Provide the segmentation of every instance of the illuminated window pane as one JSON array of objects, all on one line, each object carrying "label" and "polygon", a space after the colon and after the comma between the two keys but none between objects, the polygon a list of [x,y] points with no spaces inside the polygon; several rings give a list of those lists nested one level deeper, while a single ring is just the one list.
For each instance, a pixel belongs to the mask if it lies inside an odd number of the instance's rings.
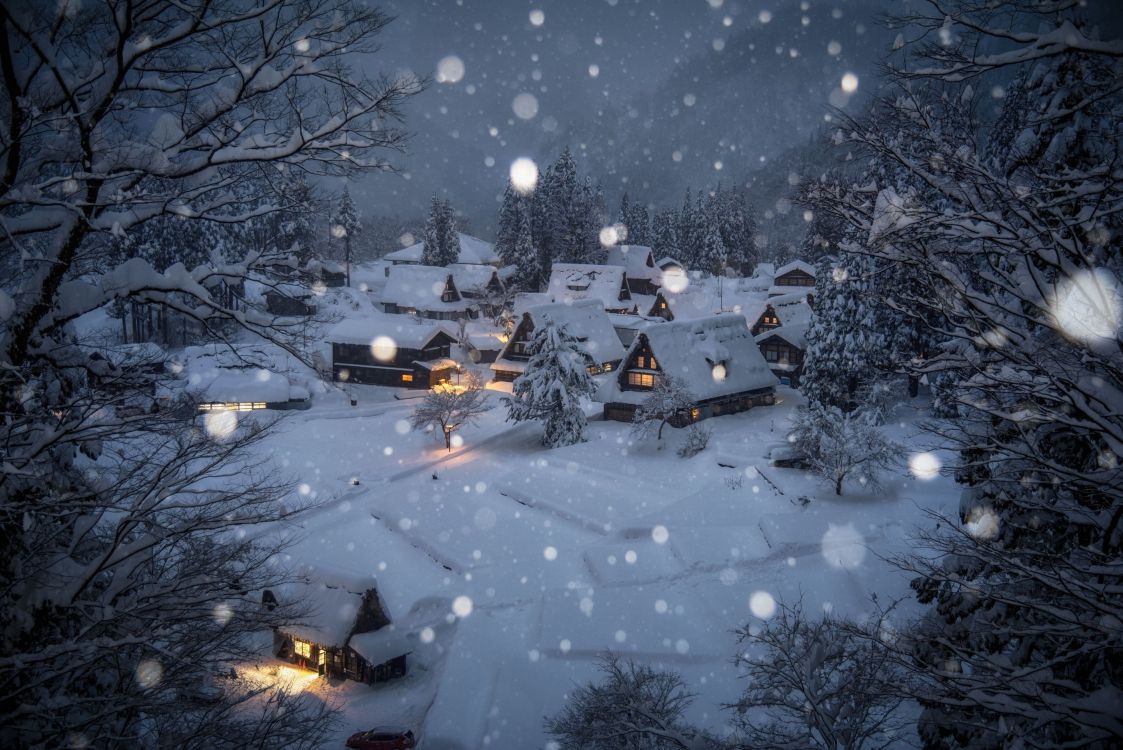
[{"label": "illuminated window pane", "polygon": [[401,377],[402,382],[412,382],[414,378],[412,374],[404,373]]}]

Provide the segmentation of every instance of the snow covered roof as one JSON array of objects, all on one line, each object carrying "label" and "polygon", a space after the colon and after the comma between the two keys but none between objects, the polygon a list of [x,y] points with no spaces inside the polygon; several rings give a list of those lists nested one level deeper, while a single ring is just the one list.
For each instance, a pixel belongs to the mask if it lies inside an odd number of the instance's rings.
[{"label": "snow covered roof", "polygon": [[240,370],[215,368],[201,373],[191,372],[187,390],[203,403],[247,403],[251,402],[280,403],[289,401],[291,389],[290,383],[287,377],[264,369],[255,368]]},{"label": "snow covered roof", "polygon": [[439,333],[443,332],[451,336],[450,330],[435,322],[406,315],[380,315],[366,318],[349,318],[342,321],[327,332],[326,339],[330,343],[353,344],[368,346],[379,336],[386,336],[393,340],[398,347],[413,349],[422,349]]},{"label": "snow covered roof", "polygon": [[[529,316],[535,328],[544,324],[546,320],[552,320],[557,326],[565,328],[569,334],[577,338],[580,347],[589,357],[591,361],[599,364],[621,360],[624,354],[624,347],[601,303],[597,300],[592,299],[568,303],[550,303],[531,307],[523,314]],[[525,369],[525,361],[503,359],[507,347],[491,369],[516,370]]]},{"label": "snow covered roof", "polygon": [[786,264],[775,270],[773,276],[778,277],[793,271],[801,271],[812,276],[816,275],[814,266],[804,261],[796,259]]},{"label": "snow covered roof", "polygon": [[664,270],[669,267],[677,267],[682,268],[684,267],[682,263],[676,259],[670,256],[666,256],[655,262],[657,267]]},{"label": "snow covered roof", "polygon": [[399,620],[373,632],[352,635],[348,645],[371,664],[378,665],[396,657],[416,650],[421,640],[421,632],[426,628],[439,632],[450,627],[446,617],[451,605],[447,599],[440,597],[426,597],[414,603],[409,612]]},{"label": "snow covered roof", "polygon": [[[555,303],[591,299],[600,300],[607,309],[631,307],[625,283],[626,273],[623,266],[562,263],[553,263],[547,293]],[[623,292],[625,302],[620,300]]]},{"label": "snow covered roof", "polygon": [[524,292],[516,295],[513,304],[513,314],[518,317],[533,307],[545,304],[553,304],[550,295],[546,293],[534,292]]},{"label": "snow covered roof", "polygon": [[763,262],[757,264],[754,270],[754,277],[774,277],[776,274],[775,264],[768,262]]},{"label": "snow covered roof", "polygon": [[455,263],[447,267],[452,274],[457,289],[462,293],[483,293],[492,280],[499,277],[497,269],[488,265]]},{"label": "snow covered roof", "polygon": [[382,302],[402,307],[428,311],[459,311],[468,309],[472,305],[471,301],[466,301],[457,293],[454,299],[447,302],[442,300],[442,296],[452,277],[451,270],[443,267],[414,265],[397,265],[390,268],[388,277],[382,293]]},{"label": "snow covered roof", "polygon": [[[282,631],[294,637],[327,646],[340,647],[346,644],[354,629],[366,592],[372,591],[377,599],[377,580],[372,576],[355,575],[322,566],[302,565],[296,572],[293,580],[273,589],[274,595],[280,603],[291,602],[307,606],[310,610],[302,624],[285,626]],[[378,604],[385,622],[389,621],[380,599]]]},{"label": "snow covered roof", "polygon": [[806,349],[806,338],[807,324],[801,325],[783,325],[776,328],[764,331],[755,337],[756,342],[759,344],[772,337],[777,337],[800,349]]},{"label": "snow covered roof", "polygon": [[[731,394],[772,387],[778,383],[761,354],[749,330],[745,317],[738,314],[724,314],[707,318],[687,321],[675,321],[649,327],[638,334],[632,345],[633,350],[646,341],[664,374],[681,378],[699,402]],[[646,396],[647,392],[620,389],[621,379],[626,377],[626,371],[622,368],[617,376],[609,379],[601,387],[597,400],[631,403],[640,403]]]},{"label": "snow covered roof", "polygon": [[638,245],[622,245],[609,248],[606,261],[607,265],[619,266],[624,268],[628,277],[635,279],[647,279],[658,282],[661,278],[661,269],[655,265],[651,248]]},{"label": "snow covered roof", "polygon": [[[458,263],[467,264],[494,264],[499,262],[500,258],[496,253],[492,244],[478,238],[462,233],[458,233],[460,249],[458,257]],[[424,243],[420,242],[403,249],[386,254],[383,259],[398,263],[420,263]]]}]

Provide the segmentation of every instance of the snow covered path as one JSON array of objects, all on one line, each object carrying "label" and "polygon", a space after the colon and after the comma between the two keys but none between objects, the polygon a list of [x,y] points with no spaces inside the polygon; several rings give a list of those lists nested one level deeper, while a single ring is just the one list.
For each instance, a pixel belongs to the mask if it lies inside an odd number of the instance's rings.
[{"label": "snow covered path", "polygon": [[[664,449],[632,443],[628,425],[593,421],[582,445],[549,451],[540,447],[537,424],[507,425],[499,408],[464,433],[464,446],[448,454],[433,437],[402,429],[413,405],[395,400],[351,412],[315,408],[290,421],[271,444],[274,457],[300,476],[303,492],[333,499],[307,518],[292,559],[376,576],[392,616],[399,617],[423,597],[468,598],[473,611],[413,655],[409,687],[339,686],[347,701],[340,736],[371,723],[370,717],[417,722],[425,748],[530,747],[545,745],[540,717],[558,710],[571,686],[595,677],[595,657],[608,649],[680,671],[699,695],[690,718],[720,732],[726,719],[719,705],[734,699],[740,687],[730,659],[736,648],[732,631],[753,618],[747,602],[754,593],[860,615],[871,594],[903,593],[906,581],[877,557],[907,547],[906,535],[924,507],[950,508],[948,480],[921,483],[905,477],[890,484],[882,498],[831,498],[829,489],[798,471],[768,468],[765,457],[799,396],[787,391],[785,404],[710,421],[714,434],[709,449],[687,461],[674,455],[675,434]],[[815,498],[806,508],[792,501],[802,495]]]}]

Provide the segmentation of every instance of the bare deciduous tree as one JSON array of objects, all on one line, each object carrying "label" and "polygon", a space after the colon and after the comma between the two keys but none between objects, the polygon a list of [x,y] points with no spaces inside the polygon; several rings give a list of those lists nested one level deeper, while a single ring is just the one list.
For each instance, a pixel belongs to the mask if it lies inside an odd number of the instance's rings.
[{"label": "bare deciduous tree", "polygon": [[864,487],[874,488],[878,487],[878,470],[893,466],[900,457],[901,449],[884,438],[877,427],[868,423],[861,412],[844,413],[836,407],[813,405],[801,408],[795,421],[793,434],[795,447],[814,471],[832,482],[836,495],[842,495],[843,485],[847,478],[860,471]]},{"label": "bare deciduous tree", "polygon": [[736,712],[735,722],[742,734],[737,744],[755,748],[821,748],[825,750],[878,750],[900,744],[911,731],[910,719],[899,711],[904,699],[895,654],[880,641],[892,635],[880,617],[864,628],[826,615],[810,618],[799,603],[793,606],[780,604],[774,616],[761,625],[746,626],[737,632],[742,648],[736,659],[748,684],[740,700],[728,707]]},{"label": "bare deciduous tree", "polygon": [[446,449],[451,450],[452,435],[458,430],[465,426],[474,424],[478,418],[493,408],[483,384],[475,373],[469,373],[462,385],[441,384],[430,390],[416,408],[411,418],[411,424],[414,429],[422,429],[432,426],[438,428],[442,432]]},{"label": "bare deciduous tree", "polygon": [[657,423],[656,440],[661,443],[663,427],[675,418],[685,420],[689,418],[691,408],[695,405],[696,399],[682,379],[674,376],[660,375],[650,393],[636,409],[633,420],[633,434],[639,438],[645,438],[649,436],[653,428]]}]

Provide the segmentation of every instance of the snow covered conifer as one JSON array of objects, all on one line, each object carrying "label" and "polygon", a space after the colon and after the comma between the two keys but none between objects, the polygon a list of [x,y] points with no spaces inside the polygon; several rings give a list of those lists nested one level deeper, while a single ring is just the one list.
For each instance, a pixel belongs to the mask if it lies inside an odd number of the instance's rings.
[{"label": "snow covered conifer", "polygon": [[681,261],[677,230],[678,221],[676,212],[672,210],[664,210],[656,213],[653,222],[651,244],[654,253],[657,259],[661,259],[665,257],[671,257]]},{"label": "snow covered conifer", "polygon": [[635,245],[651,246],[652,240],[648,211],[646,204],[631,201],[628,194],[625,192],[621,200],[620,215],[620,222],[626,227],[627,233],[625,243]]},{"label": "snow covered conifer", "polygon": [[277,198],[282,208],[275,215],[275,237],[276,249],[283,253],[288,253],[296,256],[298,263],[303,264],[312,257],[316,242],[315,218],[318,202],[312,187],[308,183],[302,170],[291,168],[284,168]]},{"label": "snow covered conifer", "polygon": [[331,234],[333,238],[340,240],[344,243],[344,256],[346,275],[346,283],[350,287],[350,276],[352,260],[352,242],[360,233],[362,228],[358,212],[350,195],[349,188],[345,185],[336,213],[332,220]]},{"label": "snow covered conifer", "polygon": [[580,348],[576,339],[564,327],[560,328],[548,318],[535,332],[528,348],[529,358],[524,373],[514,380],[512,395],[504,400],[508,410],[508,421],[541,420],[544,424],[543,444],[548,447],[561,447],[583,441],[586,421],[581,401],[594,393],[594,382],[589,374],[587,357]]},{"label": "snow covered conifer", "polygon": [[423,236],[423,248],[421,258],[421,265],[440,266],[447,266],[459,260],[459,243],[454,214],[449,201],[440,199],[434,195],[431,202],[430,214],[426,223]]},{"label": "snow covered conifer", "polygon": [[533,198],[521,194],[508,185],[501,208],[498,225],[496,243],[496,250],[505,266],[514,266],[517,272],[512,282],[522,289],[529,291],[537,291],[543,280],[543,275],[540,256],[534,245],[532,219],[533,213]]},{"label": "snow covered conifer", "polygon": [[724,275],[726,266],[727,249],[722,239],[719,225],[714,221],[706,221],[697,263],[699,268],[718,276]]}]

